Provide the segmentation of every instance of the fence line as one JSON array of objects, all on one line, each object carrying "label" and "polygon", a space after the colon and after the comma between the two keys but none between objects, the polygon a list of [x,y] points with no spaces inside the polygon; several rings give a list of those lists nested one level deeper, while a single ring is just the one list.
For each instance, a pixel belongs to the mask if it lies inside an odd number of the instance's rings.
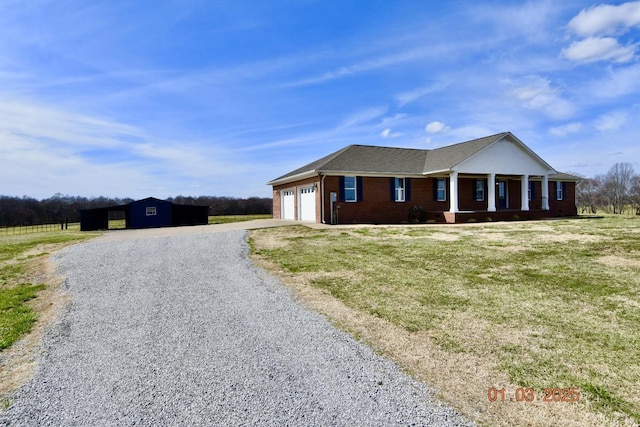
[{"label": "fence line", "polygon": [[69,230],[69,224],[63,223],[58,223],[56,224],[40,224],[36,225],[16,226],[0,226],[0,235],[16,235],[34,233],[51,231],[64,230]]}]

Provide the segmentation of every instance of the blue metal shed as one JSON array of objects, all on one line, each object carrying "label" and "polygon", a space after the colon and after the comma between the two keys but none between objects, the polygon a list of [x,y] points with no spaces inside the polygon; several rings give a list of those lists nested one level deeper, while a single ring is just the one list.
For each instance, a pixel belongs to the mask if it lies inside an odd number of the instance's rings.
[{"label": "blue metal shed", "polygon": [[170,202],[151,197],[144,199],[129,203],[127,223],[127,228],[154,228],[172,226],[172,210],[173,204]]},{"label": "blue metal shed", "polygon": [[179,205],[151,197],[140,200],[124,205],[80,210],[81,231],[109,229],[109,212],[124,212],[125,220],[125,227],[129,229],[152,228],[189,225],[208,225],[209,206],[185,205]]}]

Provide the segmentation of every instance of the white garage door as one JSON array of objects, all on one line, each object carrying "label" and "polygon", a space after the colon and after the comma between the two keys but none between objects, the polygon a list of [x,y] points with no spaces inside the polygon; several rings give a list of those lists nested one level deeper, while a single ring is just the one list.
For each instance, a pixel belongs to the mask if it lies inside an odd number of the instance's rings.
[{"label": "white garage door", "polygon": [[305,221],[316,221],[316,196],[315,187],[300,188],[300,220]]},{"label": "white garage door", "polygon": [[295,219],[295,194],[293,190],[286,190],[282,192],[282,218],[291,220]]}]

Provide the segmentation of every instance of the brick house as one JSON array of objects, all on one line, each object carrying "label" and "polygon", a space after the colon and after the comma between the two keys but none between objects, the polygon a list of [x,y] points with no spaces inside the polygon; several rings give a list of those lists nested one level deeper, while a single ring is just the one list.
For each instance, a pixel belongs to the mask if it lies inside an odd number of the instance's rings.
[{"label": "brick house", "polygon": [[544,218],[576,215],[575,196],[575,184],[580,178],[569,174],[559,173],[510,132],[498,134],[432,150],[351,145],[273,180],[267,184],[273,186],[273,213],[275,219],[289,219],[336,224],[354,223],[457,222]]}]

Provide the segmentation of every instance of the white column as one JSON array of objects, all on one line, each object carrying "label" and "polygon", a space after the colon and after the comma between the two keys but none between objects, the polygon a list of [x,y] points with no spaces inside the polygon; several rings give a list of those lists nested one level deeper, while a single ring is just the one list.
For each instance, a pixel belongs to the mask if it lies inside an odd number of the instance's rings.
[{"label": "white column", "polygon": [[459,208],[458,199],[458,172],[454,171],[450,173],[450,207],[449,212],[458,212]]},{"label": "white column", "polygon": [[529,176],[527,175],[522,175],[521,178],[521,210],[524,211],[528,211],[529,209],[528,188],[529,190]]},{"label": "white column", "polygon": [[544,210],[548,210],[550,209],[549,204],[549,184],[548,175],[543,175],[542,178],[542,209]]},{"label": "white column", "polygon": [[487,211],[492,212],[496,212],[496,177],[495,173],[488,174],[488,192],[487,199],[488,203],[487,207]]}]

